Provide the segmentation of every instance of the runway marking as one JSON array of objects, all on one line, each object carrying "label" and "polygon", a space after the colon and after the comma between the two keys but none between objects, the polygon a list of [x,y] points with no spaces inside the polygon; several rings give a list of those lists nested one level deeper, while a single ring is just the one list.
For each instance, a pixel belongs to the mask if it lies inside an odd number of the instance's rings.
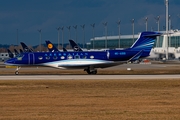
[{"label": "runway marking", "polygon": [[112,79],[117,80],[119,80],[132,79],[130,80],[137,79],[135,80],[140,79],[158,79],[156,80],[161,79],[180,79],[180,75],[9,75],[11,76],[5,75],[6,76],[2,75],[4,76],[0,76],[0,80],[114,80]]}]

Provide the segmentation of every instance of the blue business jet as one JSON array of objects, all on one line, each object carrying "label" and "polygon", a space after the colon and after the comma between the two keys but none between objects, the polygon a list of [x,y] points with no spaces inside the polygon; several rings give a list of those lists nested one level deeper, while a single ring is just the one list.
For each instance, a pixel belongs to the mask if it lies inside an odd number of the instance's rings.
[{"label": "blue business jet", "polygon": [[[126,49],[120,50],[114,50],[94,51],[80,51],[54,52],[36,52],[24,53],[20,54],[14,58],[8,60],[4,63],[7,65],[17,66],[15,73],[17,76],[19,73],[18,71],[21,66],[34,66],[32,65],[39,66],[45,66],[62,69],[83,69],[89,74],[96,74],[98,68],[105,68],[121,64],[126,63],[130,61],[134,61],[143,58],[148,57],[156,39],[156,36],[160,36],[162,34],[158,32],[144,32],[140,33],[139,37],[131,47]],[[54,46],[50,46],[48,47],[52,47]]]}]

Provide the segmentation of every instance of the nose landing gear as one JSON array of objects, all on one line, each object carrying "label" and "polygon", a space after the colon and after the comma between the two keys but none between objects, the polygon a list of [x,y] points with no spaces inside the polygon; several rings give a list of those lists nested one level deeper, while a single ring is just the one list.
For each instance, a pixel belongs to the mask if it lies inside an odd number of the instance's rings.
[{"label": "nose landing gear", "polygon": [[15,73],[16,76],[17,74],[18,76],[19,72],[18,70],[22,67],[17,66]]}]

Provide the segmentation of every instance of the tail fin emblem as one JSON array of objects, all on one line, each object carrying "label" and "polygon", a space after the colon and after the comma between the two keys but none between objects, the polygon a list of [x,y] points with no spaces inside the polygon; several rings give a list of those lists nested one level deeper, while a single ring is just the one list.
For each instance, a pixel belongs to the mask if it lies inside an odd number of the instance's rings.
[{"label": "tail fin emblem", "polygon": [[51,49],[53,48],[53,45],[52,44],[48,44],[48,48]]}]

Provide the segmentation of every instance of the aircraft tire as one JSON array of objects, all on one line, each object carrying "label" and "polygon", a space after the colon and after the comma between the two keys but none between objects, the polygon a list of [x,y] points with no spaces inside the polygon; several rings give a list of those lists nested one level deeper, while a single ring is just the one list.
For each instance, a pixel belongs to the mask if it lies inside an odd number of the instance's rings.
[{"label": "aircraft tire", "polygon": [[97,70],[89,71],[91,70],[87,69],[87,73],[90,74],[97,74]]},{"label": "aircraft tire", "polygon": [[20,73],[17,71],[15,71],[15,75],[18,75]]},{"label": "aircraft tire", "polygon": [[89,74],[91,74],[90,70],[88,69],[85,71]]},{"label": "aircraft tire", "polygon": [[95,70],[90,73],[92,74],[97,74],[97,70]]}]

